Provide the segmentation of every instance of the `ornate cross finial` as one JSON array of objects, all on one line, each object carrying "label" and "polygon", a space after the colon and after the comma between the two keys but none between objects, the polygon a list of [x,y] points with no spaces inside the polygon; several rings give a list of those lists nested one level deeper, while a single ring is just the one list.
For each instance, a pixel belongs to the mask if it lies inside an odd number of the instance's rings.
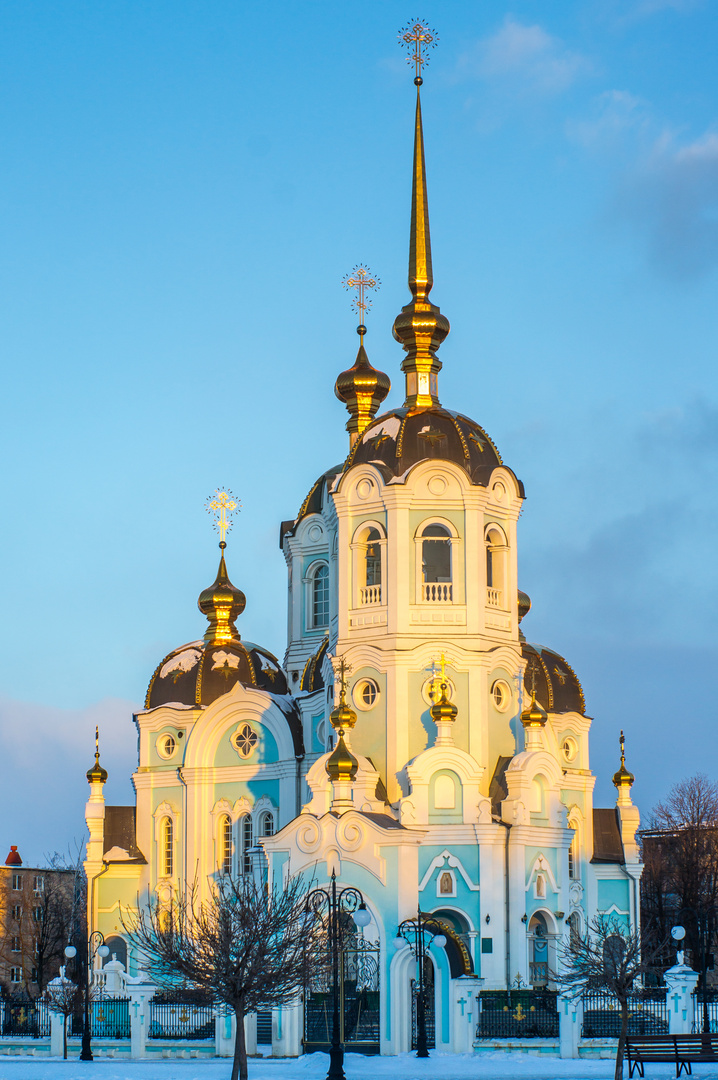
[{"label": "ornate cross finial", "polygon": [[625,738],[623,730],[621,730],[619,739],[620,747],[621,765],[624,766],[625,764]]},{"label": "ornate cross finial", "polygon": [[415,65],[415,82],[421,86],[421,69],[422,65],[429,62],[429,57],[423,54],[422,50],[436,47],[438,40],[436,33],[420,20],[412,20],[407,26],[399,31],[398,40],[400,46],[408,50],[407,62]]},{"label": "ornate cross finial", "polygon": [[345,704],[347,678],[352,669],[343,656],[341,657],[332,657],[331,660],[335,675],[340,683],[340,701],[342,705]]},{"label": "ornate cross finial", "polygon": [[225,546],[225,536],[232,526],[232,519],[237,511],[241,508],[241,503],[235,499],[230,489],[216,489],[215,494],[207,499],[205,505],[207,511],[214,519],[213,523],[215,530],[219,533],[221,546]]},{"label": "ornate cross finial", "polygon": [[429,696],[432,700],[438,696],[436,688],[438,684],[439,688],[447,684],[446,673],[445,656],[443,651],[440,656],[440,662],[438,667],[434,659],[429,670],[432,676],[430,681]]},{"label": "ornate cross finial", "polygon": [[368,267],[358,264],[353,269],[351,273],[345,276],[342,280],[343,287],[348,291],[353,289],[357,292],[352,301],[352,306],[359,316],[360,322],[364,324],[364,314],[372,307],[372,298],[367,295],[367,290],[379,290],[381,282],[379,278],[372,275]]},{"label": "ornate cross finial", "polygon": [[535,691],[536,669],[536,664],[535,657],[532,657],[529,667],[531,682],[530,688],[531,690],[532,700],[535,700]]}]

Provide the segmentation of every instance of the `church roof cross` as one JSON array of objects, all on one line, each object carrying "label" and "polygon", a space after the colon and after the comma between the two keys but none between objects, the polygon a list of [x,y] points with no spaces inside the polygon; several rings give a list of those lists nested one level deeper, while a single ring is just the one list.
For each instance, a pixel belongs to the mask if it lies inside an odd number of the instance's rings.
[{"label": "church roof cross", "polygon": [[241,507],[241,503],[235,498],[230,490],[226,489],[216,489],[215,494],[207,499],[205,505],[207,511],[214,519],[213,526],[220,536],[220,542],[224,545],[226,535],[232,526],[232,520],[235,514]]}]

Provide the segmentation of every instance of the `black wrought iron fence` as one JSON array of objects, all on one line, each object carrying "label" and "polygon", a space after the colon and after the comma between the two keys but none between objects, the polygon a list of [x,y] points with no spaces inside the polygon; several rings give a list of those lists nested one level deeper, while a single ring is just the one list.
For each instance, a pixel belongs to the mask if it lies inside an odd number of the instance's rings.
[{"label": "black wrought iron fence", "polygon": [[257,1045],[271,1045],[272,1041],[272,1014],[271,1010],[261,1010],[257,1012]]},{"label": "black wrought iron fence", "polygon": [[130,998],[99,997],[90,1002],[89,1011],[91,1037],[96,1038],[130,1039],[130,1015],[129,1010]]},{"label": "black wrought iron fence", "polygon": [[166,998],[155,998],[150,1003],[150,1024],[148,1034],[149,1038],[160,1039],[167,1038],[197,1040],[215,1038],[215,1007],[209,1002],[167,1000]]},{"label": "black wrought iron fence", "polygon": [[[669,1012],[665,988],[652,988],[636,991],[630,995],[628,1002],[628,1035],[666,1034],[669,1032]],[[621,1007],[617,997],[605,991],[593,990],[583,994],[583,1020],[581,1038],[618,1038],[621,1026]]]},{"label": "black wrought iron fence", "polygon": [[[709,1029],[712,1034],[718,1032],[718,991],[709,988],[706,992],[706,1004],[708,1013]],[[694,1006],[692,1031],[695,1033],[703,1032],[704,997],[701,991],[696,990],[692,996]]]},{"label": "black wrought iron fence", "polygon": [[0,1004],[0,1010],[2,1017],[2,1034],[8,1036],[20,1036],[37,1038],[50,1036],[50,1014],[48,1002],[42,999],[36,1000],[25,995],[3,1000]]},{"label": "black wrought iron fence", "polygon": [[477,1039],[498,1038],[559,1038],[559,1018],[556,992],[541,990],[510,990],[506,991],[482,991],[478,996],[479,1018],[477,1028]]}]

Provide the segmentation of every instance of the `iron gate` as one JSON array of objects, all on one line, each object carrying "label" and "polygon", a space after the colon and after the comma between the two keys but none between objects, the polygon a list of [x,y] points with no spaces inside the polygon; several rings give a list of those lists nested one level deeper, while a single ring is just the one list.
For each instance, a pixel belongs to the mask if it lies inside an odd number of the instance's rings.
[{"label": "iron gate", "polygon": [[483,991],[478,995],[479,1009],[479,1020],[477,1028],[477,1038],[559,1038],[559,1015],[557,1009],[557,992],[527,989],[503,991]]},{"label": "iron gate", "polygon": [[[380,1012],[379,973],[380,951],[378,945],[357,937],[347,942],[339,956],[339,1027],[340,1041],[350,1050],[367,1054],[379,1054],[379,1032]],[[328,954],[326,960],[305,993],[305,1019],[304,1046],[305,1052],[328,1051],[332,1037],[333,1012],[332,971],[331,959]]]}]

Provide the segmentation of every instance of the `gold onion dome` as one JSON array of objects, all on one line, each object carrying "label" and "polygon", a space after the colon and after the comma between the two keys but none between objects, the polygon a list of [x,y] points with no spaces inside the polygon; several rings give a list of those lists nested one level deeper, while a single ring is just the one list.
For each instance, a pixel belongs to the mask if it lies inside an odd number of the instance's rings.
[{"label": "gold onion dome", "polygon": [[364,345],[365,326],[361,325],[357,328],[360,335],[360,345],[354,365],[339,375],[335,384],[335,393],[338,399],[344,402],[350,415],[346,428],[350,435],[350,443],[352,447],[374,417],[379,407],[390,391],[391,383],[388,375],[376,369],[370,363]]},{"label": "gold onion dome", "polygon": [[108,775],[107,771],[100,765],[99,742],[99,732],[96,726],[96,737],[95,760],[93,765],[86,773],[87,779],[90,784],[97,782],[104,784],[107,781]]},{"label": "gold onion dome", "polygon": [[345,687],[342,685],[339,704],[330,714],[330,721],[333,727],[342,735],[346,729],[350,730],[355,726],[357,719],[356,713],[347,705],[345,695]]},{"label": "gold onion dome", "polygon": [[635,780],[635,776],[625,767],[625,739],[623,731],[621,731],[620,738],[621,756],[620,754],[621,762],[619,770],[613,775],[613,782],[618,790],[624,787],[630,788],[633,784]]},{"label": "gold onion dome", "polygon": [[439,700],[431,706],[430,713],[435,723],[446,722],[455,722],[458,713],[458,709],[446,696],[447,685],[442,682],[441,689],[441,696]]},{"label": "gold onion dome", "polygon": [[548,714],[541,704],[537,701],[534,693],[532,693],[531,701],[528,707],[521,713],[521,722],[525,728],[535,728],[544,727],[547,722]]},{"label": "gold onion dome", "polygon": [[198,607],[210,622],[204,637],[206,644],[218,644],[236,640],[240,637],[234,624],[237,617],[244,611],[246,600],[244,593],[232,584],[228,577],[224,554],[227,542],[221,541],[219,545],[222,552],[217,577],[212,586],[203,590],[198,599]]},{"label": "gold onion dome", "polygon": [[[521,625],[522,620],[529,612],[531,608],[531,600],[527,593],[523,592],[522,590],[518,590],[518,621]],[[519,628],[519,637],[521,641],[526,641],[525,636],[522,630]]]},{"label": "gold onion dome", "polygon": [[326,771],[332,782],[349,782],[355,779],[358,768],[358,762],[346,745],[342,734],[340,734],[338,743],[326,763]]}]

